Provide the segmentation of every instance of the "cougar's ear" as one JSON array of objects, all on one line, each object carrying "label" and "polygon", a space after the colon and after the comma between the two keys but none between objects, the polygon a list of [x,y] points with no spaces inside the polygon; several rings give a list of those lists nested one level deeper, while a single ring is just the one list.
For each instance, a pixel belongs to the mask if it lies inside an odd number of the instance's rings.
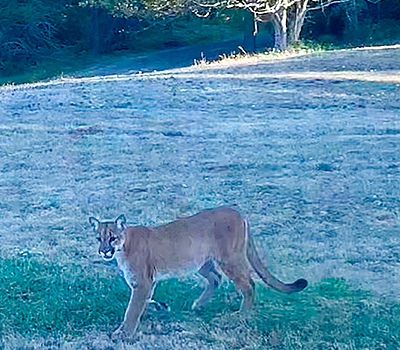
[{"label": "cougar's ear", "polygon": [[126,226],[126,219],[124,215],[122,213],[115,221],[115,227],[119,230],[121,230],[125,228]]},{"label": "cougar's ear", "polygon": [[89,222],[95,231],[97,231],[100,225],[100,221],[97,219],[93,217],[90,217],[89,220]]}]

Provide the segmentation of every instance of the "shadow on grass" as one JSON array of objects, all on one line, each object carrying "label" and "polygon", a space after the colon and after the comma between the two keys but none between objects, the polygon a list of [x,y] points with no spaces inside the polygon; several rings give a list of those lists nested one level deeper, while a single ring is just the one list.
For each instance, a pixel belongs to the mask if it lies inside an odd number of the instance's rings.
[{"label": "shadow on grass", "polygon": [[[223,286],[209,304],[199,311],[191,311],[191,305],[201,292],[201,288],[193,281],[183,281],[173,279],[159,282],[154,298],[168,304],[171,312],[149,310],[144,317],[143,323],[161,323],[168,330],[168,324],[183,324],[187,335],[213,343],[236,347],[251,343],[286,348],[330,348],[336,344],[347,344],[345,348],[400,348],[400,307],[397,301],[375,297],[365,291],[355,290],[343,279],[328,279],[310,285],[304,292],[288,296],[272,291],[261,283],[257,283],[257,297],[255,309],[247,314],[239,313],[240,300],[231,282]],[[35,258],[0,258],[0,333],[16,333],[28,338],[35,335],[45,336],[60,336],[66,339],[78,338],[90,330],[110,332],[122,319],[129,296],[128,288],[120,277],[101,276],[76,264],[61,265]]]}]

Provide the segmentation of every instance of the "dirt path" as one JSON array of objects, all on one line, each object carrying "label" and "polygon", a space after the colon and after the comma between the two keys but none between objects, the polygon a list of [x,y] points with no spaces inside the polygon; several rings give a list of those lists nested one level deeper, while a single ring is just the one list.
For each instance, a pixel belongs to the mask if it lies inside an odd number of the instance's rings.
[{"label": "dirt path", "polygon": [[[232,53],[244,52],[241,46],[243,41],[240,37],[231,40],[212,43],[206,43],[185,47],[154,52],[143,55],[134,55],[124,56],[117,58],[111,58],[108,62],[104,61],[98,64],[93,65],[79,73],[79,76],[84,76],[88,77],[112,75],[131,74],[141,72],[147,72],[160,71],[177,68],[187,67],[193,65],[195,61],[209,60],[215,60],[225,55],[229,56]],[[260,34],[257,38],[257,46],[262,50],[270,45],[270,36]]]},{"label": "dirt path", "polygon": [[79,76],[97,76],[129,74],[141,72],[147,72],[160,71],[168,69],[179,68],[190,66],[196,61],[217,59],[220,55],[229,54],[233,52],[239,52],[238,45],[240,45],[240,40],[227,41],[210,44],[201,44],[193,46],[173,49],[155,52],[143,55],[135,55],[125,56],[118,58],[112,58],[109,63],[105,62],[91,66],[80,73]]}]

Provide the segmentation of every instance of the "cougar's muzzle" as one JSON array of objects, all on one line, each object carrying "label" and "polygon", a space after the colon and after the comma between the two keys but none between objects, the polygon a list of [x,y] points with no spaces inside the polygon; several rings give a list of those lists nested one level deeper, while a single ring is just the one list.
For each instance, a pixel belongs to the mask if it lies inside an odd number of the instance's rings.
[{"label": "cougar's muzzle", "polygon": [[115,252],[115,248],[111,246],[106,250],[99,250],[99,254],[105,261],[109,261],[113,259],[114,257]]}]

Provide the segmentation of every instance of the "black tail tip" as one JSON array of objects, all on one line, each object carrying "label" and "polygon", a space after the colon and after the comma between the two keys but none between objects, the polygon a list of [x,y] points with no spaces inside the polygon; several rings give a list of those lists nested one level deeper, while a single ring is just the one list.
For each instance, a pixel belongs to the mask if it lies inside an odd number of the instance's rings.
[{"label": "black tail tip", "polygon": [[296,287],[297,291],[300,291],[306,288],[308,284],[307,280],[303,279],[298,279],[297,281],[293,283],[293,286]]},{"label": "black tail tip", "polygon": [[295,282],[291,284],[288,284],[284,285],[284,289],[282,291],[287,294],[290,294],[302,291],[304,289],[307,287],[308,283],[305,279],[300,279]]}]

